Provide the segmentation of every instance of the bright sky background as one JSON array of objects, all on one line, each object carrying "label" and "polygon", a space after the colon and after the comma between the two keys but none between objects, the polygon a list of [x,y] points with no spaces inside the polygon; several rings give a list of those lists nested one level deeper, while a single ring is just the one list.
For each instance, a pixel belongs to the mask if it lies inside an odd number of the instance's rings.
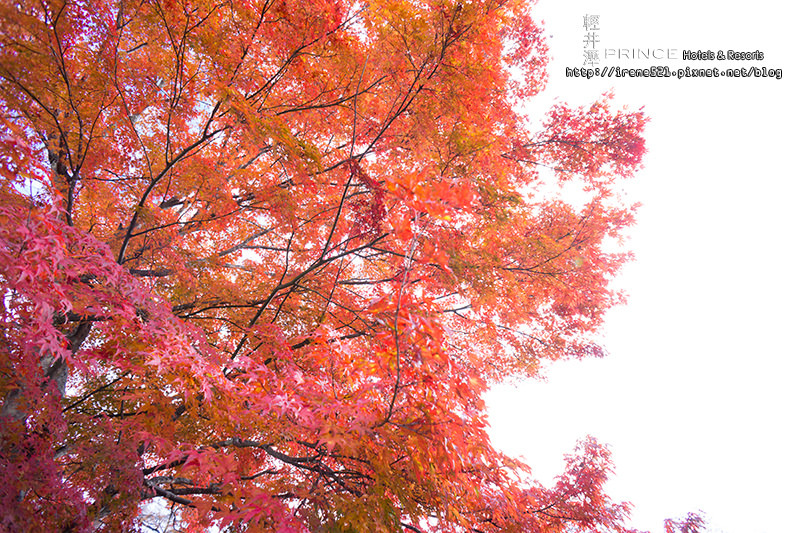
[{"label": "bright sky background", "polygon": [[[488,398],[495,443],[508,454],[524,457],[544,483],[560,471],[562,456],[588,433],[611,446],[617,467],[608,489],[614,497],[635,504],[630,526],[661,533],[664,518],[682,516],[689,511],[704,510],[713,532],[750,533],[800,531],[795,515],[800,505],[800,345],[796,339],[800,321],[800,208],[800,162],[800,110],[796,42],[800,20],[790,4],[772,0],[759,2],[678,0],[656,3],[627,0],[572,1],[540,0],[536,13],[550,38],[552,60],[548,90],[536,100],[549,105],[556,97],[572,104],[588,104],[613,87],[617,103],[648,113],[646,169],[625,186],[629,197],[643,203],[628,245],[637,257],[617,281],[629,295],[629,304],[609,314],[605,335],[609,358],[555,364],[548,369],[548,381],[497,387]],[[600,66],[734,67],[755,65],[783,69],[783,78],[596,79],[565,78],[565,67],[582,67],[585,14],[599,15],[600,48],[677,48],[678,60],[604,60]],[[759,62],[682,61],[682,50],[761,50],[766,58]]]}]

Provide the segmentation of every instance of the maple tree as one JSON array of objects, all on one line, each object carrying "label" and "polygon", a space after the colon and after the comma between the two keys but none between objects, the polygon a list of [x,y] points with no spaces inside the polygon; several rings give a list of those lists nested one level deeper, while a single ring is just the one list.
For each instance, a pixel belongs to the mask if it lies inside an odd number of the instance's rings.
[{"label": "maple tree", "polygon": [[[140,528],[144,507],[157,500],[173,511],[186,530],[273,531],[623,531],[628,506],[611,501],[602,489],[611,467],[608,450],[590,438],[581,444],[552,488],[532,480],[525,466],[491,447],[482,395],[490,384],[512,376],[533,376],[542,360],[602,354],[594,339],[606,310],[621,299],[607,284],[627,256],[608,252],[604,243],[632,223],[632,209],[615,194],[615,182],[634,173],[644,152],[641,111],[615,110],[606,96],[587,108],[555,106],[535,130],[520,109],[544,87],[547,50],[528,2],[435,0],[99,1],[21,1],[0,5],[0,143],[0,280],[2,284],[0,382],[0,505],[4,530],[119,531]],[[570,201],[553,192],[563,183],[580,183],[587,201]]]}]

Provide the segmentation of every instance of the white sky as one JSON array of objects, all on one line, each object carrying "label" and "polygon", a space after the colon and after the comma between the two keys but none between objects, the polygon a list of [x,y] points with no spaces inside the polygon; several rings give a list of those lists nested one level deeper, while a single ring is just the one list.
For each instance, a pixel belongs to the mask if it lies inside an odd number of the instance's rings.
[{"label": "white sky", "polygon": [[[800,291],[797,204],[800,200],[799,144],[800,98],[795,42],[800,20],[790,3],[680,0],[654,4],[631,0],[574,1],[541,0],[536,10],[550,38],[552,59],[548,91],[536,99],[549,105],[555,97],[572,104],[588,104],[613,87],[617,103],[648,113],[646,169],[625,186],[630,197],[643,203],[628,246],[638,255],[617,282],[629,295],[629,304],[610,313],[605,332],[609,358],[552,365],[547,383],[528,382],[518,387],[497,387],[488,398],[495,443],[508,454],[525,457],[543,482],[560,471],[562,455],[587,433],[611,446],[617,467],[608,489],[614,497],[635,504],[630,526],[660,533],[664,519],[703,509],[713,532],[746,533],[798,531],[795,512],[800,506],[800,385],[800,344],[795,340],[800,320]],[[583,14],[600,15],[600,48],[677,48],[678,60],[603,60],[601,66],[731,67],[756,65],[783,69],[783,78],[597,79],[565,78],[565,67],[583,66]],[[759,62],[682,61],[682,50],[761,50],[766,58]]]}]

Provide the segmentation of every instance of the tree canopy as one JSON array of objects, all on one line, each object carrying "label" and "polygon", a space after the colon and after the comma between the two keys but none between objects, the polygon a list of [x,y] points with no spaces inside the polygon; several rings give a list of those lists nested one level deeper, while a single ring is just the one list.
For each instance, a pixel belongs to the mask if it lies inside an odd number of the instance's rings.
[{"label": "tree canopy", "polygon": [[[137,531],[148,513],[171,512],[186,531],[456,532],[623,531],[628,505],[611,501],[602,489],[611,467],[608,450],[590,438],[581,443],[552,487],[535,481],[525,465],[498,452],[489,441],[482,393],[493,383],[515,376],[534,376],[543,360],[602,355],[596,336],[606,310],[622,299],[608,284],[627,256],[606,245],[633,221],[633,209],[615,193],[615,183],[636,171],[644,151],[642,112],[616,109],[608,96],[585,108],[556,104],[535,128],[523,111],[546,82],[547,48],[530,2],[519,0],[213,0],[21,1],[0,4],[0,284],[0,413],[1,529],[23,531]],[[536,425],[536,405],[519,412],[520,423]],[[557,194],[567,184],[577,184],[582,201]]]}]

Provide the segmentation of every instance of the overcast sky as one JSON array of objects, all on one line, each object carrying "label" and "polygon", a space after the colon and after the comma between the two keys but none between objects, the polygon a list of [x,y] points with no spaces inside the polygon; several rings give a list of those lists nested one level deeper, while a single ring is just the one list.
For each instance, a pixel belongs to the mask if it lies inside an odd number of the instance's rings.
[{"label": "overcast sky", "polygon": [[[518,387],[497,387],[488,398],[495,443],[509,454],[525,457],[544,482],[560,471],[562,455],[588,433],[611,446],[617,468],[609,489],[615,498],[631,501],[636,506],[630,526],[661,532],[663,519],[703,509],[714,532],[739,533],[798,531],[795,513],[800,501],[800,385],[800,348],[795,339],[800,323],[800,249],[796,203],[800,202],[798,73],[795,42],[800,19],[783,2],[680,1],[653,3],[619,0],[565,2],[542,0],[536,8],[550,42],[552,57],[548,90],[537,98],[537,105],[558,99],[577,105],[590,103],[604,92],[614,88],[617,103],[648,113],[646,168],[626,188],[627,195],[643,204],[627,245],[637,256],[616,282],[629,293],[629,304],[610,313],[605,331],[607,359],[557,363],[548,369],[548,383],[528,382]],[[676,61],[602,59],[599,66],[691,68],[756,66],[782,70],[782,78],[594,79],[566,78],[565,67],[582,67],[585,14],[599,15],[598,50],[628,48],[678,50]],[[763,61],[682,61],[682,50],[728,50],[764,52]]]}]

